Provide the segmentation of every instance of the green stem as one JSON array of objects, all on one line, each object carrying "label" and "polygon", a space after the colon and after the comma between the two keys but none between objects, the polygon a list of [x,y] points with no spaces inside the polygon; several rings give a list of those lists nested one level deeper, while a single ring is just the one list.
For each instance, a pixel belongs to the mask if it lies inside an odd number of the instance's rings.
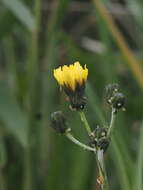
[{"label": "green stem", "polygon": [[95,152],[96,154],[96,148],[93,148],[84,144],[79,141],[74,137],[73,136],[71,133],[66,133],[65,136],[71,141],[75,144],[79,146],[85,150]]},{"label": "green stem", "polygon": [[87,131],[89,136],[91,136],[91,134],[92,132],[87,120],[85,115],[84,112],[80,111],[79,113],[81,118],[81,120],[84,124],[84,126]]},{"label": "green stem", "polygon": [[35,0],[34,3],[35,26],[35,28],[31,33],[30,35],[31,39],[31,43],[29,47],[29,58],[27,66],[28,90],[27,89],[28,93],[27,92],[28,98],[28,117],[29,121],[28,126],[29,124],[28,139],[29,146],[25,151],[24,159],[25,165],[24,170],[24,180],[23,189],[26,190],[30,190],[36,187],[36,185],[34,181],[34,178],[36,178],[36,170],[34,157],[35,149],[37,149],[37,139],[35,138],[37,133],[35,126],[35,110],[37,110],[37,106],[39,109],[38,100],[38,96],[40,92],[37,90],[39,89],[37,84],[38,79],[39,55],[39,45],[38,43],[40,26],[41,12],[41,0]]},{"label": "green stem", "polygon": [[[101,189],[103,190],[108,189],[108,183],[106,173],[106,171],[104,167],[103,152],[103,150],[98,150],[96,156],[97,166],[98,164],[99,175],[103,180],[103,184],[101,184]],[[91,134],[92,132],[87,120],[85,115],[84,112],[79,112],[81,119],[81,120],[84,124],[85,127],[87,131],[89,136],[91,136]],[[114,119],[113,114],[115,110],[112,110],[112,114],[110,126],[109,128],[112,128],[113,127]]]},{"label": "green stem", "polygon": [[107,138],[109,138],[109,136],[110,136],[113,129],[114,128],[114,124],[116,116],[116,109],[114,108],[112,108],[111,117],[110,125],[109,126],[107,134]]},{"label": "green stem", "polygon": [[97,154],[96,159],[99,171],[99,175],[103,180],[103,184],[101,184],[101,188],[102,190],[106,190],[109,189],[108,186],[108,181],[105,167],[104,163],[104,159],[103,150],[100,150],[100,148],[97,152]]},{"label": "green stem", "polygon": [[31,160],[30,149],[29,147],[25,149],[24,152],[24,167],[25,165],[24,170],[24,176],[23,174],[24,178],[23,186],[22,190],[28,190],[32,189],[32,171]]}]

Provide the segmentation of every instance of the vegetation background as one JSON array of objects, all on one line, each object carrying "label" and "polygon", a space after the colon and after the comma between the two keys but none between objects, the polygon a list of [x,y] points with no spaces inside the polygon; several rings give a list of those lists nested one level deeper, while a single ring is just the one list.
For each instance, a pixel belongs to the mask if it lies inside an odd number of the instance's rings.
[{"label": "vegetation background", "polygon": [[86,90],[88,101],[87,107],[85,111],[90,124],[93,130],[97,125],[104,126],[110,122],[110,109],[104,100],[104,88],[106,84],[116,82],[120,84],[122,90],[126,96],[126,112],[119,112],[115,125],[113,140],[106,154],[105,159],[110,188],[113,190],[143,190],[142,178],[143,170],[143,98],[143,72],[142,68],[143,56],[143,4],[142,0],[57,0],[0,0],[0,110],[0,190],[71,190],[96,190],[96,184],[97,168],[94,155],[82,150],[62,136],[55,133],[49,126],[50,113],[59,109],[64,111],[75,135],[78,138],[83,142],[88,143],[88,139],[77,114],[69,110],[68,104],[65,100],[65,96],[59,91],[59,87],[53,77],[53,69],[62,64],[70,64],[78,60],[82,65],[86,64],[89,70],[88,84]]}]

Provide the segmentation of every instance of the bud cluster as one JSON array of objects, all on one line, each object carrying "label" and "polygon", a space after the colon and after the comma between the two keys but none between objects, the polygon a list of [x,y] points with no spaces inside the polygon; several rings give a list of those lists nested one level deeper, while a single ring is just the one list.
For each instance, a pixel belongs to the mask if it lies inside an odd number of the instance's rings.
[{"label": "bud cluster", "polygon": [[[90,147],[96,148],[96,150],[103,150],[104,154],[105,153],[109,145],[111,130],[112,130],[115,118],[115,115],[119,109],[124,108],[125,102],[125,98],[124,94],[120,91],[119,86],[118,84],[110,84],[106,86],[106,90],[105,95],[107,103],[112,107],[111,121],[109,126],[108,128],[102,127],[97,126],[93,132],[90,132],[90,127],[89,127],[86,119],[85,116],[79,112],[81,117],[81,119],[84,123],[88,132],[89,132],[90,142]],[[69,137],[68,134],[70,134],[71,131],[67,124],[67,123],[66,119],[62,111],[57,111],[51,114],[51,126],[59,133]],[[72,109],[74,109],[78,110],[83,109],[85,104],[86,104],[86,98],[79,95],[81,95],[80,93],[76,93],[76,96],[71,96],[69,93],[69,97],[72,103],[71,105]],[[83,105],[83,107],[82,108],[79,106]],[[81,100],[80,102],[78,101]],[[71,141],[71,136],[70,139]],[[72,139],[73,141],[73,136]],[[76,104],[76,108],[75,106]]]},{"label": "bud cluster", "polygon": [[91,139],[92,139],[90,143],[92,147],[93,146],[94,146],[98,149],[100,149],[104,151],[105,153],[109,145],[109,139],[107,137],[107,130],[109,129],[105,128],[100,128],[98,125],[92,133]]}]

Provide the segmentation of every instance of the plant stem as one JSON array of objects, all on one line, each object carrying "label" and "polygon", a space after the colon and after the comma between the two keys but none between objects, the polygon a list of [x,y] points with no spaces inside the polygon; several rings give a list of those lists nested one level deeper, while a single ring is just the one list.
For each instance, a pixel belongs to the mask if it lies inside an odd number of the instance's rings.
[{"label": "plant stem", "polygon": [[89,136],[91,136],[91,134],[92,132],[87,120],[85,116],[84,112],[80,111],[79,113],[81,118],[81,120],[84,124],[84,126],[87,131]]},{"label": "plant stem", "polygon": [[[101,149],[95,151],[97,152],[94,153],[98,153],[96,155],[96,159],[99,172],[99,175],[100,179],[98,180],[101,180],[101,189],[103,190],[108,189],[108,184],[106,172],[104,165],[103,152],[103,150],[99,150]],[[85,116],[84,112],[79,112],[81,119],[81,120],[84,124],[85,127],[87,131],[89,136],[91,136],[91,134],[92,132],[87,120]],[[114,122],[113,111],[114,111],[116,110],[112,110],[112,114],[110,126],[112,128]]]},{"label": "plant stem", "polygon": [[97,149],[96,159],[98,167],[100,180],[102,181],[100,181],[101,183],[101,189],[103,190],[107,189],[106,190],[108,189],[108,181],[105,168],[104,163],[104,159],[103,150],[99,149],[98,151]]},{"label": "plant stem", "polygon": [[29,146],[25,151],[24,159],[25,165],[24,169],[25,169],[24,173],[24,177],[23,190],[30,190],[35,188],[36,186],[36,179],[35,181],[36,175],[36,169],[35,165],[34,153],[38,151],[34,151],[32,150],[37,149],[37,138],[35,138],[37,134],[37,132],[35,126],[35,110],[37,110],[37,106],[39,108],[38,102],[38,98],[40,91],[37,90],[39,90],[39,86],[37,85],[38,81],[38,76],[39,72],[38,67],[39,69],[39,42],[38,44],[40,28],[41,12],[41,0],[35,0],[34,3],[35,26],[35,29],[31,32],[30,37],[31,43],[29,47],[29,58],[27,66],[27,71],[28,91],[28,116],[29,124],[28,122],[29,127],[28,136],[28,142]]},{"label": "plant stem", "polygon": [[109,126],[107,134],[107,137],[108,139],[113,129],[116,115],[116,109],[114,108],[112,108],[111,117],[110,125]]},{"label": "plant stem", "polygon": [[79,141],[74,137],[73,136],[72,134],[68,132],[68,133],[65,134],[65,136],[75,144],[79,146],[85,150],[94,152],[95,154],[96,152],[96,148],[93,148],[84,144]]}]

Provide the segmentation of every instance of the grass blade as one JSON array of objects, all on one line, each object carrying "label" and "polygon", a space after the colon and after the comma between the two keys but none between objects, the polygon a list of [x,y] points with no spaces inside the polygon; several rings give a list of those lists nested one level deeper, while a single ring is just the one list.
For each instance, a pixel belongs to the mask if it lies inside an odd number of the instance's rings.
[{"label": "grass blade", "polygon": [[136,168],[136,175],[135,179],[136,177],[135,183],[134,190],[142,190],[143,186],[143,179],[142,181],[143,175],[143,124],[141,124],[140,129],[140,134],[138,153]]},{"label": "grass blade", "polygon": [[110,30],[119,48],[126,59],[129,67],[132,72],[134,76],[141,88],[143,88],[143,72],[141,67],[140,64],[136,58],[133,54],[132,52],[125,41],[125,40],[121,33],[118,29],[111,16],[102,2],[102,1],[97,0],[93,0],[94,3],[97,9],[100,13],[102,17],[106,23]]},{"label": "grass blade", "polygon": [[35,20],[32,14],[27,6],[20,0],[2,0],[2,2],[6,8],[8,8],[16,17],[16,18],[20,20],[22,24],[24,24],[29,31],[33,31],[35,28]]}]

